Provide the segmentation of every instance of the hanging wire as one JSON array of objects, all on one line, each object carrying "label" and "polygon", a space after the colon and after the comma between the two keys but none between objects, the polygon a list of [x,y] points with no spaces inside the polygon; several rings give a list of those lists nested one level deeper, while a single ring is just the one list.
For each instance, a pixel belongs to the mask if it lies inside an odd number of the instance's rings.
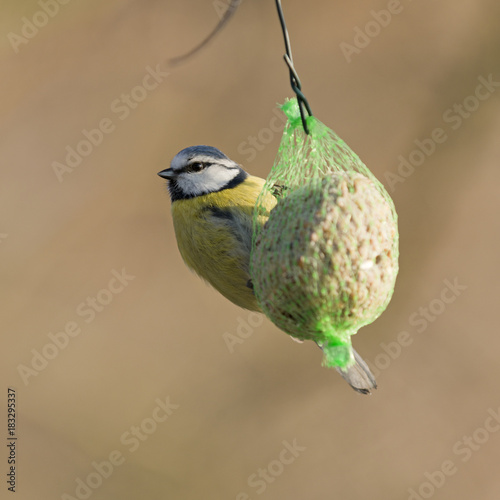
[{"label": "hanging wire", "polygon": [[292,89],[296,94],[300,112],[303,127],[306,134],[309,134],[305,113],[306,110],[309,116],[313,116],[310,106],[301,89],[301,83],[297,73],[294,67],[292,54],[290,40],[284,17],[284,16],[281,4],[281,0],[276,0],[276,5],[282,29],[285,44],[286,54],[284,55],[284,59],[289,69],[290,75],[290,81]]},{"label": "hanging wire", "polygon": [[238,8],[242,0],[230,0],[225,11],[216,27],[205,38],[196,46],[188,52],[180,56],[172,58],[168,61],[170,66],[174,66],[179,64],[185,62],[204,48],[224,27],[229,21],[232,17]]},{"label": "hanging wire", "polygon": [[[291,87],[297,97],[303,128],[306,134],[309,134],[306,119],[306,110],[309,116],[313,116],[310,106],[306,98],[301,89],[301,83],[294,66],[289,35],[287,29],[281,4],[281,0],[276,0],[276,5],[284,38],[286,52],[284,59],[289,69]],[[217,25],[209,35],[196,46],[188,52],[180,56],[175,57],[169,60],[169,65],[172,66],[185,62],[204,48],[230,20],[243,0],[229,0],[226,10]]]}]

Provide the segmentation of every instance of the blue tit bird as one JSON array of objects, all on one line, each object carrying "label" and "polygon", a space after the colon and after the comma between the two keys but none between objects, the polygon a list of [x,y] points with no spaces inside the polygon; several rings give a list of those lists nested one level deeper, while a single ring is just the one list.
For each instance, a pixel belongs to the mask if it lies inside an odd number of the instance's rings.
[{"label": "blue tit bird", "polygon": [[[157,174],[167,180],[172,204],[171,208],[175,233],[179,250],[186,265],[233,303],[248,310],[262,312],[254,294],[250,273],[250,254],[252,245],[253,215],[255,204],[266,180],[248,174],[242,167],[216,148],[200,145],[183,149],[173,159],[170,167]],[[346,369],[336,369],[356,391],[367,394],[376,386],[374,376],[357,352],[353,350],[355,363]],[[271,195],[264,203],[269,212],[277,202]],[[265,223],[266,217],[260,222]]]}]

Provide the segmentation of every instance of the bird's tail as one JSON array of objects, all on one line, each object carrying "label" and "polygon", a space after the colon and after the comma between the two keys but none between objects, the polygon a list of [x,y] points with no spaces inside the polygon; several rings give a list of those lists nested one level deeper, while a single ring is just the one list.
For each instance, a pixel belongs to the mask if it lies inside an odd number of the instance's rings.
[{"label": "bird's tail", "polygon": [[339,367],[335,368],[338,372],[349,384],[354,390],[363,394],[370,394],[372,389],[376,389],[377,385],[374,377],[365,361],[362,358],[353,348],[352,351],[355,363],[343,369]]}]

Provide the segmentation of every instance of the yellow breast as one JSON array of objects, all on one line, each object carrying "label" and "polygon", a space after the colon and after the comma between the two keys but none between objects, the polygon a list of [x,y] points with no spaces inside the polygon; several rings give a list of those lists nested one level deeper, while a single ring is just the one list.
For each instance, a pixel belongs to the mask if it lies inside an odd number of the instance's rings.
[{"label": "yellow breast", "polygon": [[251,247],[253,212],[256,201],[265,181],[257,177],[249,176],[245,181],[233,188],[188,199],[175,201],[172,205],[172,214],[179,251],[187,265],[229,300],[241,307],[252,310],[260,310],[249,283],[249,264]]}]

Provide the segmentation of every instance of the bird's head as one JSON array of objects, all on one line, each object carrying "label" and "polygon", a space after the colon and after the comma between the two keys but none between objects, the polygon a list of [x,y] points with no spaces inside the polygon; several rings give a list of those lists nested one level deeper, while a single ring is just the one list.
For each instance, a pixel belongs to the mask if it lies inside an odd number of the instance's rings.
[{"label": "bird's head", "polygon": [[192,198],[234,187],[246,179],[248,175],[239,165],[230,159],[218,149],[213,147],[200,145],[186,148],[180,151],[173,159],[170,167],[158,173],[159,176],[168,180],[168,187],[172,201]]}]

